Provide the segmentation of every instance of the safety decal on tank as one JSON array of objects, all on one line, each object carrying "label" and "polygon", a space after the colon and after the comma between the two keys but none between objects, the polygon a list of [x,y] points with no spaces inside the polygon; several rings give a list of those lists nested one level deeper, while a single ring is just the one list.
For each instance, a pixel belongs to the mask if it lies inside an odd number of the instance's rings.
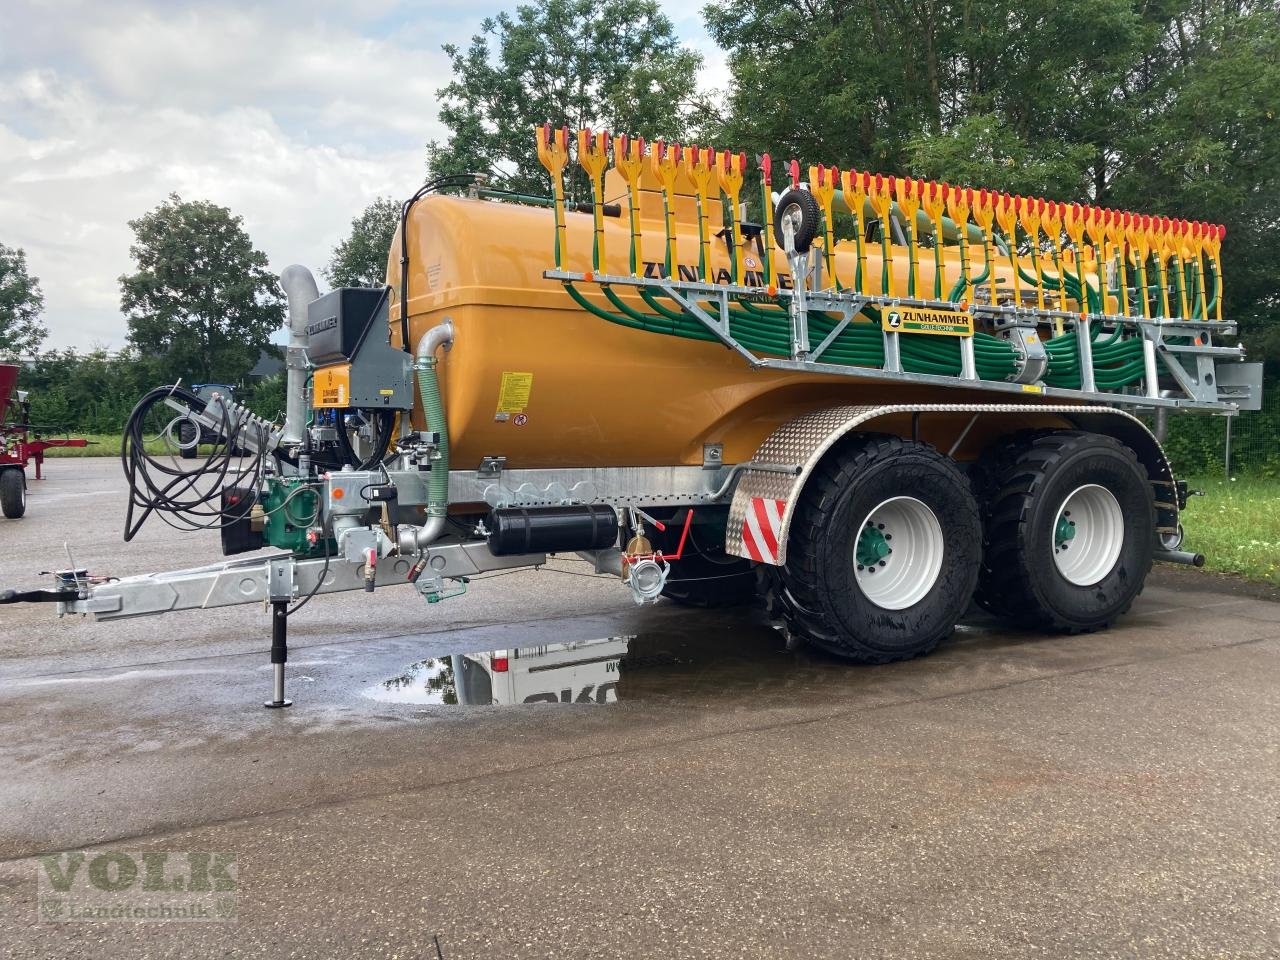
[{"label": "safety decal on tank", "polygon": [[501,376],[496,414],[517,414],[525,412],[530,400],[533,378],[532,372],[520,372],[504,371]]},{"label": "safety decal on tank", "polygon": [[742,540],[745,551],[750,559],[760,562],[777,565],[782,528],[782,520],[786,507],[786,501],[767,498],[753,498],[748,507],[742,530]]}]

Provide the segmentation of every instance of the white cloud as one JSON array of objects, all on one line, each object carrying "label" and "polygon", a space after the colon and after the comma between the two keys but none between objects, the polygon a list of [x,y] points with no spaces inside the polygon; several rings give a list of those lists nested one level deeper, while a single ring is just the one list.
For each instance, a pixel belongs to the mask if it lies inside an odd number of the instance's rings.
[{"label": "white cloud", "polygon": [[[107,3],[76,0],[7,0],[0,63],[0,242],[25,247],[31,268],[42,279],[52,346],[122,345],[126,328],[119,311],[118,277],[130,269],[128,220],[147,212],[171,192],[224,205],[243,217],[251,237],[277,270],[297,261],[317,269],[363,207],[378,195],[405,196],[423,178],[425,142],[442,136],[434,94],[449,78],[442,42],[465,43],[483,16],[515,3],[442,0],[425,7],[385,0],[354,5],[340,0],[282,0],[269,4],[117,0]],[[663,0],[683,39],[707,58],[703,87],[723,86],[726,76],[693,8]]]},{"label": "white cloud", "polygon": [[39,110],[45,117],[40,135],[30,138],[0,124],[0,227],[5,243],[23,246],[44,287],[52,342],[56,345],[122,344],[125,326],[118,314],[118,276],[130,270],[128,220],[139,216],[173,192],[222,204],[243,216],[251,237],[278,269],[295,260],[314,266],[322,262],[353,216],[375,195],[403,195],[422,177],[422,150],[416,146],[373,152],[358,146],[309,142],[282,129],[268,110],[255,106],[233,106],[201,112],[175,107],[152,107],[95,97],[78,82],[45,73],[24,75],[0,99],[0,109]]},{"label": "white cloud", "polygon": [[704,60],[699,78],[699,87],[705,92],[723,91],[729,86],[730,74],[728,63],[724,55],[706,33],[701,14],[703,4],[686,0],[660,0],[660,4],[685,47],[700,54]]}]

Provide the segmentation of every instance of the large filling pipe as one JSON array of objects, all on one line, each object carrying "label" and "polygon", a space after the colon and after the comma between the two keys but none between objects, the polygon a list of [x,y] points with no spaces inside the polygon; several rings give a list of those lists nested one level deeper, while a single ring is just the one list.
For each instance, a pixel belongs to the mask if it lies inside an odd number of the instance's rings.
[{"label": "large filling pipe", "polygon": [[281,445],[288,446],[302,443],[306,425],[305,418],[304,395],[308,364],[306,353],[308,345],[307,325],[308,305],[319,297],[317,283],[308,268],[295,264],[285,268],[281,275],[281,285],[287,295],[289,340],[286,356],[287,378],[287,397],[286,416]]},{"label": "large filling pipe", "polygon": [[398,548],[402,555],[420,552],[437,539],[443,531],[447,515],[448,501],[449,451],[448,426],[436,371],[438,361],[434,355],[440,347],[451,348],[454,338],[454,328],[451,320],[446,319],[422,336],[417,347],[414,366],[427,429],[437,434],[437,458],[432,461],[428,480],[427,521],[422,527],[404,526],[398,531]]}]

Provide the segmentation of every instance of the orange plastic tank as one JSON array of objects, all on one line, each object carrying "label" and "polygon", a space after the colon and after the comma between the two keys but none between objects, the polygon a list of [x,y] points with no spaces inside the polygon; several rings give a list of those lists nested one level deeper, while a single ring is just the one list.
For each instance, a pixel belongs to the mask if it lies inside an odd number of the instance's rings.
[{"label": "orange plastic tank", "polygon": [[[439,366],[447,412],[454,469],[472,469],[486,456],[505,456],[510,468],[702,464],[704,443],[722,443],[725,462],[745,461],[779,424],[815,407],[847,403],[991,401],[991,393],[807,373],[751,369],[742,356],[721,345],[625,328],[576,306],[560,282],[542,277],[553,264],[553,213],[549,208],[431,194],[413,205],[408,223],[410,341],[449,316],[456,327],[456,341]],[[645,269],[655,276],[665,248],[660,193],[641,193]],[[592,223],[590,214],[568,213],[566,271],[591,271]],[[605,219],[606,273],[630,274],[625,192],[618,192],[625,216]],[[677,200],[678,261],[688,272],[698,264],[698,239],[693,197],[681,195]],[[836,275],[851,286],[857,265],[852,241],[836,245]],[[730,267],[726,243],[713,237],[711,276]],[[920,259],[922,289],[933,290],[932,254],[923,249]],[[904,294],[906,252],[899,247],[894,258],[896,287]],[[579,292],[603,309],[611,308],[595,284],[578,284]],[[388,282],[398,287],[400,276],[398,235],[389,261]],[[879,243],[867,244],[869,276],[880,278]],[[633,289],[618,287],[614,291],[635,310],[649,312]],[[397,288],[390,323],[393,343],[400,344]],[[954,247],[948,247],[947,279],[960,276]],[[762,265],[754,244],[747,255],[746,269],[759,271]],[[785,273],[785,255],[774,246],[780,275]]]}]

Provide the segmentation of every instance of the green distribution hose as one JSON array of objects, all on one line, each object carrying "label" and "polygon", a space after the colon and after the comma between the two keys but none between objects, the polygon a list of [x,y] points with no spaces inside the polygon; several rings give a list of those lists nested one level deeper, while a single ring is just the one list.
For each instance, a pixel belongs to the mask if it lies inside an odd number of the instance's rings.
[{"label": "green distribution hose", "polygon": [[[652,315],[633,310],[606,288],[606,297],[623,312],[616,313],[591,303],[571,282],[564,286],[575,302],[593,315],[628,328],[706,342],[718,342],[718,338],[698,320],[664,306],[652,292],[641,288],[641,297],[659,313]],[[730,309],[730,334],[749,351],[766,355],[791,356],[790,325],[786,310],[767,311],[754,304],[738,303],[742,309]],[[879,323],[856,321],[847,325],[820,357],[821,361],[839,365],[882,368],[884,364],[883,339]],[[905,334],[899,337],[904,371],[959,376],[962,368],[958,339]],[[1004,340],[979,332],[974,337],[977,373],[984,380],[1005,380],[1017,372],[1016,353]],[[839,320],[815,311],[808,318],[812,341],[821,342],[832,332]]]},{"label": "green distribution hose", "polygon": [[[1126,335],[1125,328],[1118,326],[1104,340],[1101,325],[1095,325],[1091,333],[1095,383],[1100,390],[1114,390],[1138,382],[1146,374],[1142,355],[1142,337],[1137,334]],[[1076,389],[1081,387],[1079,345],[1075,334],[1066,334],[1047,341],[1045,345],[1049,357],[1048,368],[1044,380],[1047,385]],[[1203,295],[1204,289],[1214,289],[1215,276],[1211,266],[1207,266],[1202,280],[1195,276],[1197,268],[1192,264],[1189,277],[1180,282],[1176,271],[1173,276],[1174,294],[1170,304],[1181,304],[1181,292],[1183,281],[1194,294],[1193,317],[1206,318],[1216,306],[1216,296],[1205,302]],[[1068,274],[1062,274],[1060,280],[1042,274],[1042,282],[1047,290],[1065,289],[1065,295],[1080,302],[1080,291],[1078,281]],[[1086,292],[1090,312],[1102,312],[1102,297],[1091,286]],[[1161,314],[1161,300],[1158,285],[1149,285],[1147,292],[1156,305],[1156,316]],[[1021,278],[1034,285],[1035,279],[1020,269]],[[1110,295],[1119,296],[1119,290],[1110,290]]]}]

